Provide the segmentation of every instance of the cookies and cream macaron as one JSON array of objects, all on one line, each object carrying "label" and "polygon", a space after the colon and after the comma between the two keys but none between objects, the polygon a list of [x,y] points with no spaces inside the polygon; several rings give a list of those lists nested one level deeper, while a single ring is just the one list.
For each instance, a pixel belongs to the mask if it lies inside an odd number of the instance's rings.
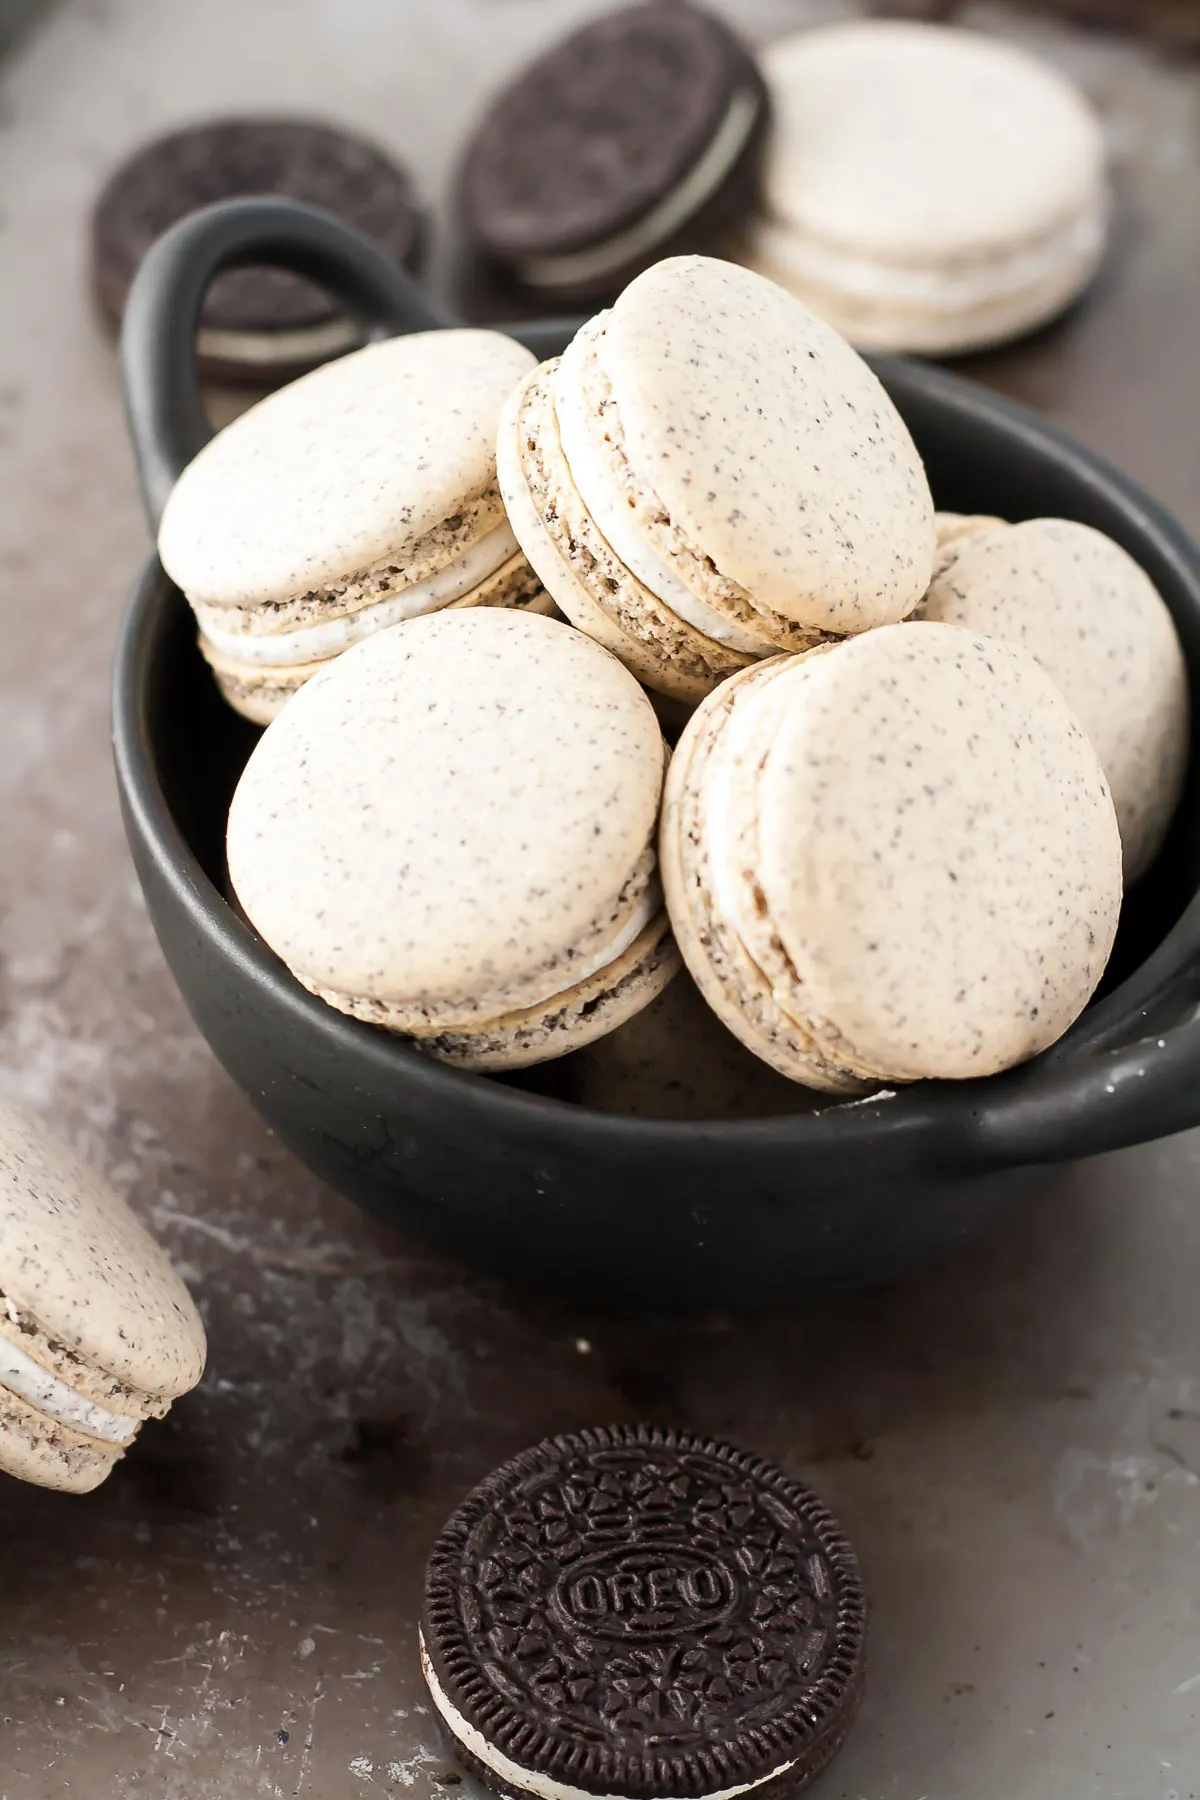
[{"label": "cookies and cream macaron", "polygon": [[497,332],[456,328],[378,342],[315,371],[261,401],[214,437],[183,472],[167,503],[159,532],[159,556],[198,616],[201,647],[228,701],[249,719],[265,723],[320,666],[377,630],[451,606],[504,605],[549,610],[550,604],[508,525],[496,480],[495,439],[501,407],[535,361],[523,346]]},{"label": "cookies and cream macaron", "polygon": [[1027,652],[958,627],[918,622],[883,628],[846,642],[759,664],[724,683],[691,718],[673,757],[666,785],[660,852],[667,903],[683,957],[707,1001],[744,1044],[782,1073],[809,1086],[844,1093],[927,1078],[960,1079],[996,1073],[1043,1051],[1071,1025],[1100,981],[1114,938],[1121,899],[1121,847],[1112,801],[1097,755],[1054,684]]},{"label": "cookies and cream macaron", "polygon": [[934,552],[933,507],[923,466],[907,430],[874,373],[831,329],[779,287],[747,270],[711,258],[683,257],[661,262],[633,281],[613,306],[583,327],[562,358],[535,369],[507,401],[498,438],[498,476],[512,526],[530,562],[566,617],[617,655],[647,686],[695,703],[725,677],[764,655],[897,621],[916,607],[930,579]]},{"label": "cookies and cream macaron", "polygon": [[644,692],[614,657],[561,621],[502,609],[470,609],[417,620],[359,644],[299,693],[254,748],[233,799],[228,826],[228,866],[233,889],[250,922],[307,988],[347,1014],[407,1035],[439,1058],[477,1069],[513,1068],[552,1059],[614,1028],[655,997],[679,967],[659,884],[655,840],[666,752],[658,722]]},{"label": "cookies and cream macaron", "polygon": [[206,1346],[203,1325],[187,1290],[163,1252],[119,1194],[38,1119],[0,1101],[0,1470],[45,1487],[83,1493],[99,1485],[133,1442],[145,1420],[164,1416],[174,1400],[195,1386],[203,1373]]},{"label": "cookies and cream macaron", "polygon": [[1190,730],[1188,680],[1182,649],[1170,613],[1148,576],[1126,551],[1103,533],[1072,520],[1036,519],[959,538],[947,548],[948,559],[921,608],[921,617],[954,624],[1025,647],[1052,678],[1092,741],[1110,786],[1123,841],[1126,885],[1135,880],[1155,858],[1180,798],[1187,765]]},{"label": "cookies and cream macaron", "polygon": [[1013,45],[964,29],[902,20],[865,20],[797,33],[769,47],[762,62],[774,108],[762,212],[745,242],[748,262],[788,286],[862,349],[940,355],[981,348],[1032,330],[1065,308],[1089,284],[1103,256],[1110,206],[1102,125],[1083,95],[1054,68]]}]

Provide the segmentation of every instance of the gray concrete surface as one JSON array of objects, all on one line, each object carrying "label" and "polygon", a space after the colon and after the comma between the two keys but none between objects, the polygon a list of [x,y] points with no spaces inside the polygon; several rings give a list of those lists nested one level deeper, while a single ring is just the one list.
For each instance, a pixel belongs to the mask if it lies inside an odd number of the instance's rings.
[{"label": "gray concrete surface", "polygon": [[49,0],[0,0],[0,54],[7,50],[24,31],[40,20],[40,15],[48,15]]},{"label": "gray concrete surface", "polygon": [[[105,682],[116,619],[146,544],[125,446],[114,358],[87,301],[84,225],[89,198],[112,159],[162,123],[236,105],[304,106],[363,124],[407,154],[437,195],[477,97],[585,5],[552,0],[72,0],[0,73],[0,1090],[44,1110],[129,1193],[194,1281],[212,1334],[207,1381],[92,1499],[71,1502],[8,1483],[0,1489],[0,1800],[432,1797],[452,1778],[422,1709],[412,1616],[422,1554],[454,1501],[499,1458],[554,1429],[648,1414],[731,1435],[819,1485],[856,1537],[873,1601],[873,1651],[866,1711],[844,1755],[814,1791],[824,1800],[1188,1800],[1200,1794],[1200,1137],[1187,1137],[1074,1170],[1052,1203],[984,1251],[906,1291],[776,1319],[673,1325],[579,1316],[470,1281],[364,1222],[296,1167],[231,1088],[186,1017],[150,933],[121,837],[108,761]],[[1109,116],[1125,197],[1119,249],[1092,304],[1048,338],[980,362],[976,372],[1040,406],[1119,461],[1200,528],[1196,269],[1200,268],[1200,76],[1145,49],[970,7],[973,19],[1035,38],[1081,74]],[[838,8],[787,0],[728,7],[757,36]]]}]

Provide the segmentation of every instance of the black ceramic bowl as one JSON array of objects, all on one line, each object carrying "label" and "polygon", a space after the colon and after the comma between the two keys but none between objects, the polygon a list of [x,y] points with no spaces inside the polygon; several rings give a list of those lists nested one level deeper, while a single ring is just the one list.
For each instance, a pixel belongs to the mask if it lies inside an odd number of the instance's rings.
[{"label": "black ceramic bowl", "polygon": [[[256,734],[221,702],[196,648],[192,616],[155,560],[139,580],[117,646],[114,705],[116,771],[131,849],[161,945],[195,1019],[229,1073],[297,1155],[342,1194],[454,1257],[513,1278],[624,1305],[738,1306],[787,1302],[814,1291],[887,1281],[979,1233],[1053,1178],[1053,1166],[1200,1123],[1200,850],[1194,778],[1160,863],[1129,897],[1106,986],[1070,1035],[1032,1065],[980,1083],[919,1085],[890,1098],[752,1121],[662,1122],[602,1114],[429,1061],[398,1039],[342,1016],[306,993],[223,899],[223,831],[229,797]],[[193,217],[162,240],[141,274],[128,310],[124,348],[131,423],[152,524],[178,471],[208,434],[192,370],[194,324],[205,285],[222,266],[275,261],[326,282],[376,335],[445,322],[367,245],[324,216],[278,202],[239,202]],[[886,360],[876,366],[922,449],[940,506],[956,510],[1073,517],[1107,531],[1144,565],[1172,610],[1200,694],[1200,552],[1170,518],[1122,477],[1027,413],[940,371]],[[514,329],[546,355],[562,345],[564,326]]]}]

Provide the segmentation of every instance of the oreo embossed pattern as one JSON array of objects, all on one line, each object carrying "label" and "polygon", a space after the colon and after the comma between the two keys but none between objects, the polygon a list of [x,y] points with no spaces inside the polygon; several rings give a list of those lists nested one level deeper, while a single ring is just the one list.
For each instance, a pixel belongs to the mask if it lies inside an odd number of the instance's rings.
[{"label": "oreo embossed pattern", "polygon": [[846,1735],[862,1692],[866,1607],[854,1552],[818,1496],[771,1465],[724,1443],[649,1426],[593,1430],[548,1441],[512,1460],[480,1485],[447,1524],[429,1561],[421,1628],[421,1665],[443,1730],[462,1765],[494,1791],[556,1800],[628,1795],[631,1800],[725,1800],[732,1795],[796,1793],[830,1761]]}]

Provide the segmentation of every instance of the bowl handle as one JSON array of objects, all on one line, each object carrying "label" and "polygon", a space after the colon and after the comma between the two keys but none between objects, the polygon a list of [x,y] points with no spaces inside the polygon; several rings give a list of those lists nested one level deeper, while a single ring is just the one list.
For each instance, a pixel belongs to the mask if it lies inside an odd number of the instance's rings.
[{"label": "bowl handle", "polygon": [[1016,1165],[1070,1161],[1166,1137],[1200,1125],[1200,964],[1194,961],[1178,980],[1175,996],[1189,1007],[1181,1023],[1159,1030],[1150,1025],[1150,1008],[1141,1013],[1148,1035],[1119,1049],[1089,1051],[1046,1066],[1030,1065],[1028,1082],[1019,1079],[989,1104],[983,1085],[970,1130],[973,1151],[992,1164]]},{"label": "bowl handle", "polygon": [[[307,277],[329,291],[370,340],[460,324],[361,233],[318,207],[278,198],[251,198],[217,203],[193,213],[168,230],[147,253],[132,286],[122,327],[121,348],[127,415],[146,515],[154,535],[169,493],[182,470],[213,433],[203,405],[195,358],[195,339],[203,298],[214,278],[224,269],[246,264],[278,266]],[[547,319],[499,326],[541,358],[561,352],[580,321]]]}]

